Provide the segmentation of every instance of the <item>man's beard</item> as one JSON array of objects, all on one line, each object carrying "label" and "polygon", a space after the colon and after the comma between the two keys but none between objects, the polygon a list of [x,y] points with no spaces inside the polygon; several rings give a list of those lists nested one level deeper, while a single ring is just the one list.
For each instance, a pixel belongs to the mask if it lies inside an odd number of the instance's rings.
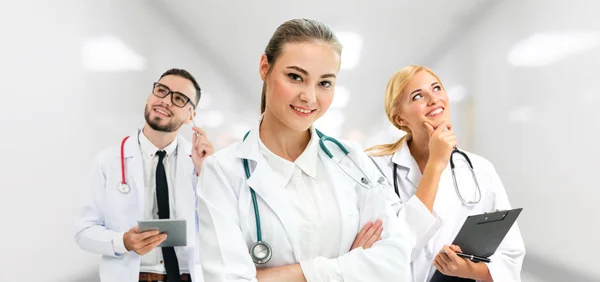
[{"label": "man's beard", "polygon": [[150,107],[146,107],[144,116],[147,123],[152,129],[157,131],[170,133],[176,131],[182,126],[184,122],[183,120],[179,121],[173,118],[165,125],[160,124],[160,118],[156,118],[152,120],[150,118]]}]

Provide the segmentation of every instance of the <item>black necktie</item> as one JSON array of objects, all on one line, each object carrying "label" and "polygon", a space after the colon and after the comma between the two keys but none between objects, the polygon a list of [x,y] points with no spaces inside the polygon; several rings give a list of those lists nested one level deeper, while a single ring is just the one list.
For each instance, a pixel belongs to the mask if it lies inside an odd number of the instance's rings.
[{"label": "black necktie", "polygon": [[[159,157],[156,173],[156,194],[158,206],[158,211],[159,219],[170,219],[169,200],[168,187],[166,174],[163,162],[166,152],[164,151],[158,151],[157,154]],[[177,258],[174,247],[162,247],[163,258],[165,267],[167,274],[167,282],[180,282],[180,272]]]}]

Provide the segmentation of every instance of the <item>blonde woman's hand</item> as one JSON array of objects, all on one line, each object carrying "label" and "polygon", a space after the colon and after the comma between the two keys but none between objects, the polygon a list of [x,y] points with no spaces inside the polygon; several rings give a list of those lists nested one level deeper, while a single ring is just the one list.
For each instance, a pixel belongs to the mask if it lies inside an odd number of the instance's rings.
[{"label": "blonde woman's hand", "polygon": [[448,122],[444,121],[436,128],[432,127],[434,126],[428,122],[425,122],[425,126],[427,127],[429,134],[429,157],[428,164],[434,165],[437,169],[442,170],[446,167],[453,149],[457,146],[457,139],[452,130],[452,125]]},{"label": "blonde woman's hand", "polygon": [[472,263],[467,259],[459,257],[455,252],[462,252],[458,246],[444,246],[442,250],[435,256],[434,261],[434,266],[443,274],[449,276],[465,278],[469,278],[473,277]]}]

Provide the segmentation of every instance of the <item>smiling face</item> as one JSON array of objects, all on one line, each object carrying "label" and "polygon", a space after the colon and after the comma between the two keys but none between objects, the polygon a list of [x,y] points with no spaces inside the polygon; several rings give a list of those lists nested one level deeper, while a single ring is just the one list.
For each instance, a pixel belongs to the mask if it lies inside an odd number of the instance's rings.
[{"label": "smiling face", "polygon": [[[163,99],[151,93],[147,101],[144,114],[146,122],[154,130],[164,132],[173,132],[178,130],[183,124],[191,122],[190,115],[190,107],[194,107],[189,102],[181,108],[172,104],[172,95],[166,95]],[[195,100],[196,91],[192,82],[185,78],[175,75],[167,75],[159,80],[153,91],[169,91],[182,93],[193,101]]]},{"label": "smiling face", "polygon": [[435,128],[444,121],[450,121],[449,101],[448,96],[440,81],[433,75],[426,71],[418,71],[406,86],[403,91],[399,103],[400,103],[399,112],[396,116],[398,124],[409,128],[414,135],[429,134],[424,122],[428,122]]},{"label": "smiling face", "polygon": [[316,40],[298,43],[285,43],[279,56],[273,65],[269,65],[266,54],[262,56],[260,64],[260,74],[266,85],[266,104],[265,117],[272,116],[285,126],[295,131],[305,131],[324,114],[332,103],[336,78],[340,65],[340,56],[337,50],[329,43]]}]

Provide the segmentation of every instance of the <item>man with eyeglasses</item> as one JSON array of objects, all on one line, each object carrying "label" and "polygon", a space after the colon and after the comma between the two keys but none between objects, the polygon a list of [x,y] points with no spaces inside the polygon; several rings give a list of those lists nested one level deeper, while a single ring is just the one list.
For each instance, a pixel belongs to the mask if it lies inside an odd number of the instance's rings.
[{"label": "man with eyeglasses", "polygon": [[[190,124],[201,96],[201,89],[192,75],[184,69],[171,69],[161,75],[158,81],[153,84],[146,103],[144,112],[145,122],[143,128],[124,138],[120,143],[101,152],[95,160],[91,175],[91,181],[79,211],[75,240],[83,250],[102,255],[100,270],[101,281],[196,281],[203,281],[201,268],[198,264],[196,238],[198,230],[196,210],[196,179],[202,167],[203,160],[215,151],[202,129],[193,126],[192,144],[177,134],[183,124]],[[138,220],[149,220],[154,219],[184,219],[186,223],[186,247],[159,247],[167,236],[156,231],[140,232],[137,225]]]}]

